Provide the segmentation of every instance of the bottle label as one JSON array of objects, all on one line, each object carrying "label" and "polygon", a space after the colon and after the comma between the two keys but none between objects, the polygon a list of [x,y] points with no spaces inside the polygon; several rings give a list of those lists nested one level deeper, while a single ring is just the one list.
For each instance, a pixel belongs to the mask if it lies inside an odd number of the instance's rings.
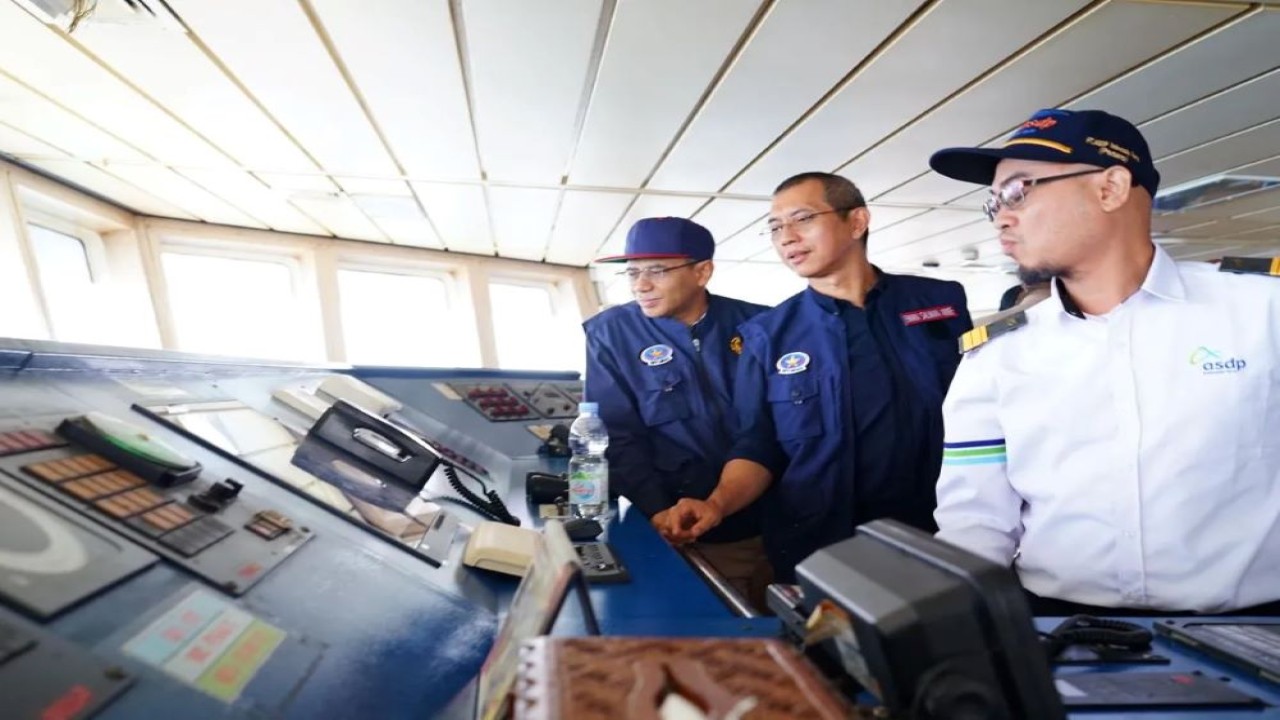
[{"label": "bottle label", "polygon": [[572,473],[569,478],[569,503],[574,504],[594,504],[602,502],[603,489],[604,483],[600,481],[602,473],[598,471],[579,470]]}]

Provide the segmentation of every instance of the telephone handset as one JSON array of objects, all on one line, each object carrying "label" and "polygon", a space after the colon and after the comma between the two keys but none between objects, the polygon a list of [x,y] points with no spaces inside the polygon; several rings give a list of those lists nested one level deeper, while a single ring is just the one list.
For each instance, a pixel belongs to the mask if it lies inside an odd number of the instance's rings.
[{"label": "telephone handset", "polygon": [[[461,483],[457,466],[423,438],[387,420],[343,400],[338,400],[321,416],[308,435],[313,436],[355,457],[385,476],[393,479],[415,495],[421,491],[437,468],[442,465],[449,484],[462,498],[436,498],[440,500],[453,500],[471,508],[488,518],[512,525],[519,525],[520,521],[510,514],[497,493],[486,486],[483,480],[464,468],[464,472],[480,483],[484,497],[479,496]],[[400,506],[408,503],[410,496]]]}]

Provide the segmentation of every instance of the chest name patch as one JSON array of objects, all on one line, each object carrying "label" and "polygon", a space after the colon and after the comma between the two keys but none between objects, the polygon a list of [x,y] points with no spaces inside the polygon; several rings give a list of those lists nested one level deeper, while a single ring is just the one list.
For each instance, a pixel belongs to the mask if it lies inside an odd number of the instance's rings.
[{"label": "chest name patch", "polygon": [[925,323],[958,318],[958,312],[953,305],[940,305],[901,313],[900,316],[905,326],[910,326]]}]

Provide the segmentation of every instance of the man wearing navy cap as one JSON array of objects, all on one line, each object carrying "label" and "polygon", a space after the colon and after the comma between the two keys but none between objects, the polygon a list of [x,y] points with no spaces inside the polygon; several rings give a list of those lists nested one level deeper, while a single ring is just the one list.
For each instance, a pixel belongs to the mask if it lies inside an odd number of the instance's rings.
[{"label": "man wearing navy cap", "polygon": [[776,576],[791,583],[796,564],[821,547],[852,536],[858,524],[888,516],[932,531],[936,480],[941,459],[943,398],[959,360],[957,338],[971,327],[964,290],[959,283],[882,272],[866,259],[870,215],[860,191],[848,179],[828,173],[804,173],[786,180],[775,190],[766,232],[783,262],[810,284],[806,290],[741,326],[744,348],[737,381],[737,439],[716,491],[705,501],[682,499],[670,518],[674,540],[687,541],[733,519],[745,507],[763,497],[763,536]]},{"label": "man wearing navy cap", "polygon": [[966,352],[944,406],[946,441],[935,516],[943,539],[1014,567],[1039,614],[1142,612],[1276,612],[1280,601],[1280,279],[1222,274],[1206,263],[1175,263],[1151,238],[1151,208],[1160,178],[1144,138],[1132,124],[1106,112],[1051,109],[1037,112],[1000,147],[946,149],[933,155],[930,166],[943,175],[991,187],[984,211],[998,231],[1003,250],[1025,271],[1051,275],[1050,297],[963,339]]},{"label": "man wearing navy cap", "polygon": [[[635,301],[601,312],[584,323],[587,339],[586,398],[597,402],[610,435],[609,459],[611,483],[664,532],[667,512],[682,497],[704,498],[714,487],[731,445],[732,400],[735,370],[742,347],[737,325],[767,308],[706,292],[713,270],[714,239],[705,227],[680,217],[643,218],[628,231],[625,254],[597,260],[604,263],[623,262]],[[761,543],[758,509],[754,507],[699,541],[697,550],[745,597],[761,611],[771,574]]]}]

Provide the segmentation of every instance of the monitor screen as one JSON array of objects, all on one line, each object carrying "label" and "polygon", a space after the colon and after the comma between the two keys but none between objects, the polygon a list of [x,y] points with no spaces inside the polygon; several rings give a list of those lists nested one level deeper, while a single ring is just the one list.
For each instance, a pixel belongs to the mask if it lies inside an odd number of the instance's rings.
[{"label": "monitor screen", "polygon": [[828,634],[843,668],[892,713],[911,717],[1057,720],[1066,717],[1022,591],[1012,571],[895,521],[882,519],[859,527],[854,537],[815,552],[796,568],[808,610],[825,609],[826,621],[842,630]]}]

